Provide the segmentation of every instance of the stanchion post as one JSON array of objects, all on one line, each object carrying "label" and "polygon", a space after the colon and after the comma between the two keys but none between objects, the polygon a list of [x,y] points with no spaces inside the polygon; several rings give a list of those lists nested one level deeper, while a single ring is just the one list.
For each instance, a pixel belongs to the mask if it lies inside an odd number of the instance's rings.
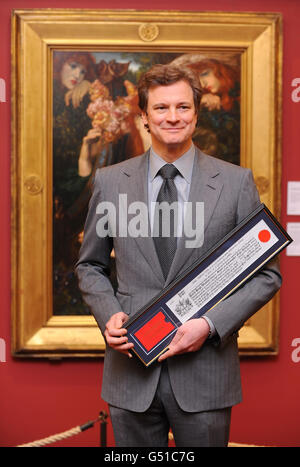
[{"label": "stanchion post", "polygon": [[100,447],[106,447],[107,445],[107,420],[108,416],[106,412],[104,411],[100,411],[99,415],[100,423]]}]

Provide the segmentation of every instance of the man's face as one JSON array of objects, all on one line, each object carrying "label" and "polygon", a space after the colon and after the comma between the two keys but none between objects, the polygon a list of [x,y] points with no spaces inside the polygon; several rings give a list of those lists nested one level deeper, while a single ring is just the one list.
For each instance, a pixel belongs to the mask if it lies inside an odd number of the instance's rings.
[{"label": "man's face", "polygon": [[188,149],[192,141],[192,137],[197,121],[197,117],[194,104],[192,87],[184,80],[165,86],[156,86],[149,89],[148,98],[147,112],[142,112],[142,117],[144,124],[148,124],[150,130],[154,151],[163,152],[169,148],[173,148],[177,146],[183,149]]}]

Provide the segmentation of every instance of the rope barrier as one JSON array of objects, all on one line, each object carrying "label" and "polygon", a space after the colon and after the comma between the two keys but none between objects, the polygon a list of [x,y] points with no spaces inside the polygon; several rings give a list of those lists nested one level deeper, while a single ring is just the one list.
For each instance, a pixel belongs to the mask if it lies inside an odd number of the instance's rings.
[{"label": "rope barrier", "polygon": [[101,425],[101,445],[102,447],[106,446],[106,427],[108,415],[105,411],[101,411],[97,419],[93,421],[90,421],[80,426],[75,427],[68,430],[64,432],[60,433],[38,440],[28,443],[17,446],[18,447],[41,447],[76,435],[94,426],[94,424],[100,421]]},{"label": "rope barrier", "polygon": [[[100,447],[106,447],[106,434],[107,420],[108,416],[105,411],[101,411],[98,416],[96,420],[88,422],[84,424],[70,429],[64,432],[60,433],[32,442],[16,446],[17,447],[40,447],[77,435],[86,430],[94,426],[95,423],[100,422],[101,429],[100,430]],[[232,442],[228,444],[228,447],[263,447],[261,446],[244,444],[234,443]],[[168,435],[168,440],[174,440],[173,433],[170,431]]]}]

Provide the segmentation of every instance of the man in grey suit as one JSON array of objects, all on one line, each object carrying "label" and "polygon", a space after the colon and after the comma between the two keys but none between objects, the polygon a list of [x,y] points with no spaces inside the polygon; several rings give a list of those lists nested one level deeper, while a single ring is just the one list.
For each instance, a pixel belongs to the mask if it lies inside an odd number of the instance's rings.
[{"label": "man in grey suit", "polygon": [[[200,318],[187,321],[178,330],[166,353],[160,356],[159,361],[147,367],[131,355],[132,344],[128,343],[124,326],[128,318],[146,304],[182,272],[213,246],[258,206],[260,202],[251,171],[204,154],[192,144],[192,137],[196,124],[201,95],[199,80],[192,72],[167,65],[157,65],[143,76],[138,87],[142,119],[152,138],[152,147],[145,154],[97,171],[79,259],[76,268],[80,288],[107,342],[103,374],[102,397],[108,402],[117,446],[167,446],[169,429],[172,428],[176,446],[227,446],[229,435],[231,407],[241,401],[241,391],[237,335],[245,321],[271,299],[282,284],[276,261],[271,261],[249,281]],[[188,202],[204,202],[204,242],[193,248],[188,248],[183,216],[179,215],[176,227],[176,243],[159,245],[153,235],[155,212],[155,202],[164,190],[164,196],[173,195],[180,206]],[[126,201],[126,206],[137,206],[137,201],[149,207],[149,221],[147,235],[136,235],[118,224],[122,216],[121,194]],[[115,252],[118,287],[115,294],[108,277],[110,256],[113,247]],[[99,227],[101,207],[116,206],[115,220],[106,215],[106,236]]]}]

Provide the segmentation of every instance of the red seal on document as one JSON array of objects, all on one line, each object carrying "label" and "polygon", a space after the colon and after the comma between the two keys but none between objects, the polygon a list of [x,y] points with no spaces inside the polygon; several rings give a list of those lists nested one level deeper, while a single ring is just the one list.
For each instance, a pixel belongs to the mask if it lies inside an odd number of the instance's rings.
[{"label": "red seal on document", "polygon": [[166,322],[166,316],[160,311],[137,331],[134,333],[135,337],[139,340],[146,350],[149,351],[171,332],[176,328],[171,322]]},{"label": "red seal on document", "polygon": [[266,229],[264,229],[259,232],[258,237],[261,242],[265,243],[269,241],[271,237],[271,233]]}]

